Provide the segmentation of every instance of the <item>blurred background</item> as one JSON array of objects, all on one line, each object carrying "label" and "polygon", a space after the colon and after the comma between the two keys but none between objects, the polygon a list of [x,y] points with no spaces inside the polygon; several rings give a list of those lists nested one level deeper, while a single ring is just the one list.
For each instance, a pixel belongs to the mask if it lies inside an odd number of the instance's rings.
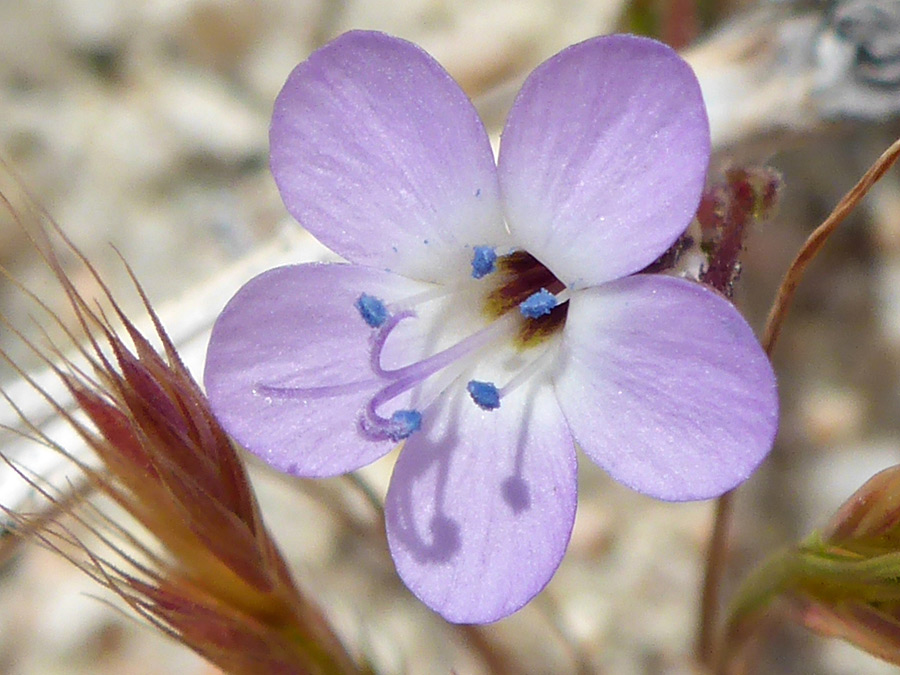
[{"label": "blurred background", "polygon": [[[900,132],[900,3],[895,0],[796,1],[704,0],[116,0],[0,0],[0,155],[7,164],[1,184],[12,185],[15,175],[98,267],[127,310],[139,307],[116,250],[129,262],[198,376],[210,322],[239,285],[266,266],[327,256],[288,218],[267,170],[267,131],[272,102],[290,70],[316,48],[351,27],[378,29],[415,41],[437,58],[472,97],[495,139],[519,85],[533,67],[572,42],[615,30],[647,33],[680,48],[695,67],[707,98],[716,149],[713,171],[730,164],[769,163],[785,175],[782,205],[775,219],[752,232],[737,295],[738,305],[760,329],[777,283],[802,241]],[[375,517],[341,479],[308,483],[273,475],[255,464],[253,472],[270,525],[295,565],[301,585],[314,590],[354,649],[365,652],[384,673],[523,672],[690,673],[705,542],[712,519],[712,503],[666,505],[632,493],[583,460],[578,518],[568,556],[547,590],[522,612],[489,628],[452,628],[416,602],[397,579]],[[726,587],[767,553],[825,523],[837,506],[876,471],[900,459],[900,174],[894,169],[836,234],[802,285],[775,356],[784,410],[777,447],[763,469],[739,492]],[[191,653],[126,616],[88,579],[51,553],[28,545],[17,547],[0,568],[0,673],[11,675],[217,673]],[[842,644],[781,624],[772,631],[760,673],[892,673],[891,668]],[[19,227],[6,212],[0,215],[0,262],[56,312],[68,317],[64,299]],[[27,333],[33,309],[13,285],[0,282],[0,310]],[[0,346],[27,368],[38,367],[37,359],[0,328]],[[383,496],[393,459],[389,457],[364,471],[364,478]],[[73,266],[74,281],[90,296],[93,282]],[[2,365],[0,379],[15,389],[15,374]]]}]

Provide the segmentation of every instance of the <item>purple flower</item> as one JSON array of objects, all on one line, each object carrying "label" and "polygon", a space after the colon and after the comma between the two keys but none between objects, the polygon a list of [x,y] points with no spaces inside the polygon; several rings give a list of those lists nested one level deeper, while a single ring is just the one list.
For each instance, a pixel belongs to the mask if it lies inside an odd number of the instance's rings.
[{"label": "purple flower", "polygon": [[777,425],[777,399],[773,371],[747,323],[723,297],[696,283],[668,276],[636,274],[674,243],[694,215],[705,179],[710,147],[708,123],[697,81],[687,64],[660,42],[632,36],[598,37],[570,47],[536,68],[511,109],[496,166],[489,139],[470,101],[446,72],[421,49],[405,41],[373,32],[351,32],[323,47],[293,71],[276,102],[270,135],[272,171],[288,210],[313,234],[351,263],[279,267],[251,280],[231,301],[214,326],[204,378],[215,412],[235,439],[279,470],[306,477],[335,476],[369,464],[403,441],[385,504],[388,542],[400,576],[421,600],[453,622],[489,622],[513,613],[546,586],[565,552],[576,510],[576,444],[613,477],[640,492],[669,501],[712,498],[744,481],[769,451]]}]

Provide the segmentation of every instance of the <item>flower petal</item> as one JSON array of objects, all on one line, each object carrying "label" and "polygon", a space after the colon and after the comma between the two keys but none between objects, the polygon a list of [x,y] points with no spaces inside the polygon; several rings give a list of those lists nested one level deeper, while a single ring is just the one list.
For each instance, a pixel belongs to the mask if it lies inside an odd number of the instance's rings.
[{"label": "flower petal", "polygon": [[567,48],[537,68],[527,80],[513,106],[501,142],[499,173],[509,226],[518,243],[545,264],[567,285],[578,287],[594,285],[638,271],[657,258],[685,230],[696,210],[705,179],[710,150],[709,127],[699,85],[689,66],[671,48],[650,39],[627,35],[597,37]]},{"label": "flower petal", "polygon": [[545,586],[557,568],[567,546],[574,519],[577,496],[575,448],[550,386],[531,382],[510,393],[497,410],[483,411],[460,388],[428,410],[425,428],[408,439],[395,468],[385,504],[387,538],[399,574],[413,593],[451,622],[484,623],[503,618],[523,606]]},{"label": "flower petal", "polygon": [[576,440],[585,453],[618,480],[640,492],[662,499],[678,501],[713,498],[745,481],[770,450],[777,427],[778,401],[773,369],[747,323],[727,300],[701,285],[672,277],[638,275],[573,294],[560,352],[560,369],[554,377],[557,396]]},{"label": "flower petal", "polygon": [[499,246],[507,243],[493,156],[486,131],[469,99],[444,69],[425,52],[411,43],[376,32],[354,31],[345,34],[313,53],[291,73],[275,104],[270,134],[272,172],[288,211],[321,242],[349,260],[425,280],[443,280],[468,274],[474,246]]},{"label": "flower petal", "polygon": [[[275,268],[251,280],[235,295],[215,323],[208,349],[204,381],[213,410],[226,430],[242,445],[281,471],[300,476],[317,477],[342,474],[374,461],[394,447],[392,442],[371,440],[360,434],[357,418],[369,399],[385,384],[371,372],[368,341],[372,331],[353,304],[363,291],[389,302],[418,293],[431,286],[376,270],[348,265],[310,264]],[[285,395],[265,388],[282,388]]]}]

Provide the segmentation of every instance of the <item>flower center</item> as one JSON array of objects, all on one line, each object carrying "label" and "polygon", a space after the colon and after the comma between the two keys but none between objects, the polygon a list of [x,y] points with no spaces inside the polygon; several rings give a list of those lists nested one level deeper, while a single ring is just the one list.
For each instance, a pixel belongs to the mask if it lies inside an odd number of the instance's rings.
[{"label": "flower center", "polygon": [[[429,293],[389,305],[365,292],[354,303],[363,320],[374,329],[370,341],[370,362],[373,373],[385,384],[370,400],[360,418],[360,428],[364,435],[375,440],[402,440],[420,428],[423,410],[439,395],[462,380],[464,373],[477,374],[480,364],[502,350],[503,345],[511,345],[519,355],[504,384],[478,379],[469,379],[465,387],[473,403],[486,412],[498,409],[503,398],[530,378],[543,367],[549,347],[539,351],[533,348],[545,343],[564,326],[568,308],[568,298],[565,286],[541,263],[527,252],[517,251],[499,257],[490,247],[474,247],[470,282],[441,293]],[[443,294],[459,295],[450,302],[464,302],[472,297],[473,283],[483,286],[475,289],[486,325],[448,347],[409,365],[393,369],[384,368],[382,358],[386,343],[401,322],[418,319],[414,306],[432,301]],[[378,410],[390,401],[418,387],[438,373],[446,373],[441,387],[426,400],[419,400],[415,409],[397,409],[387,418]]]},{"label": "flower center", "polygon": [[489,318],[497,318],[517,307],[528,320],[521,322],[516,340],[518,348],[536,347],[563,327],[568,310],[568,301],[550,303],[548,298],[555,298],[564,292],[565,286],[551,271],[530,254],[524,251],[515,251],[498,259],[496,267],[496,285],[486,298],[484,310]]}]

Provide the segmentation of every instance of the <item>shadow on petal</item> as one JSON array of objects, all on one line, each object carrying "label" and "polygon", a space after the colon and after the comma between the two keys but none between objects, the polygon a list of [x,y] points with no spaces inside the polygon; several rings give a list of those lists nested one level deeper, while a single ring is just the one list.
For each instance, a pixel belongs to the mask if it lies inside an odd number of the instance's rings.
[{"label": "shadow on petal", "polygon": [[[459,432],[453,425],[448,425],[436,438],[432,436],[437,425],[426,423],[426,427],[417,436],[418,446],[413,453],[403,449],[406,480],[400,482],[391,480],[395,501],[395,508],[391,510],[394,535],[419,563],[447,563],[461,550],[461,532],[459,523],[447,515],[442,509],[447,489],[449,465],[455,448],[459,447]],[[421,512],[423,501],[429,510],[428,527],[429,537],[422,536],[416,522],[416,514]],[[412,492],[418,488],[424,490],[434,489],[430,499],[421,500],[417,505]],[[460,400],[458,396],[452,406],[451,417],[459,412]],[[427,475],[431,472],[437,472],[433,484]]]},{"label": "shadow on petal", "polygon": [[449,621],[460,623],[486,623],[505,617],[519,609],[546,585],[563,556],[574,519],[577,488],[575,448],[551,389],[538,381],[515,391],[498,411],[481,411],[464,393],[446,395],[426,411],[426,428],[410,437],[395,467],[385,506],[388,542],[400,576],[414,594]]},{"label": "shadow on petal", "polygon": [[512,509],[514,513],[518,514],[530,508],[531,506],[531,493],[527,482],[519,476],[511,476],[504,481],[502,490],[504,500]]}]

